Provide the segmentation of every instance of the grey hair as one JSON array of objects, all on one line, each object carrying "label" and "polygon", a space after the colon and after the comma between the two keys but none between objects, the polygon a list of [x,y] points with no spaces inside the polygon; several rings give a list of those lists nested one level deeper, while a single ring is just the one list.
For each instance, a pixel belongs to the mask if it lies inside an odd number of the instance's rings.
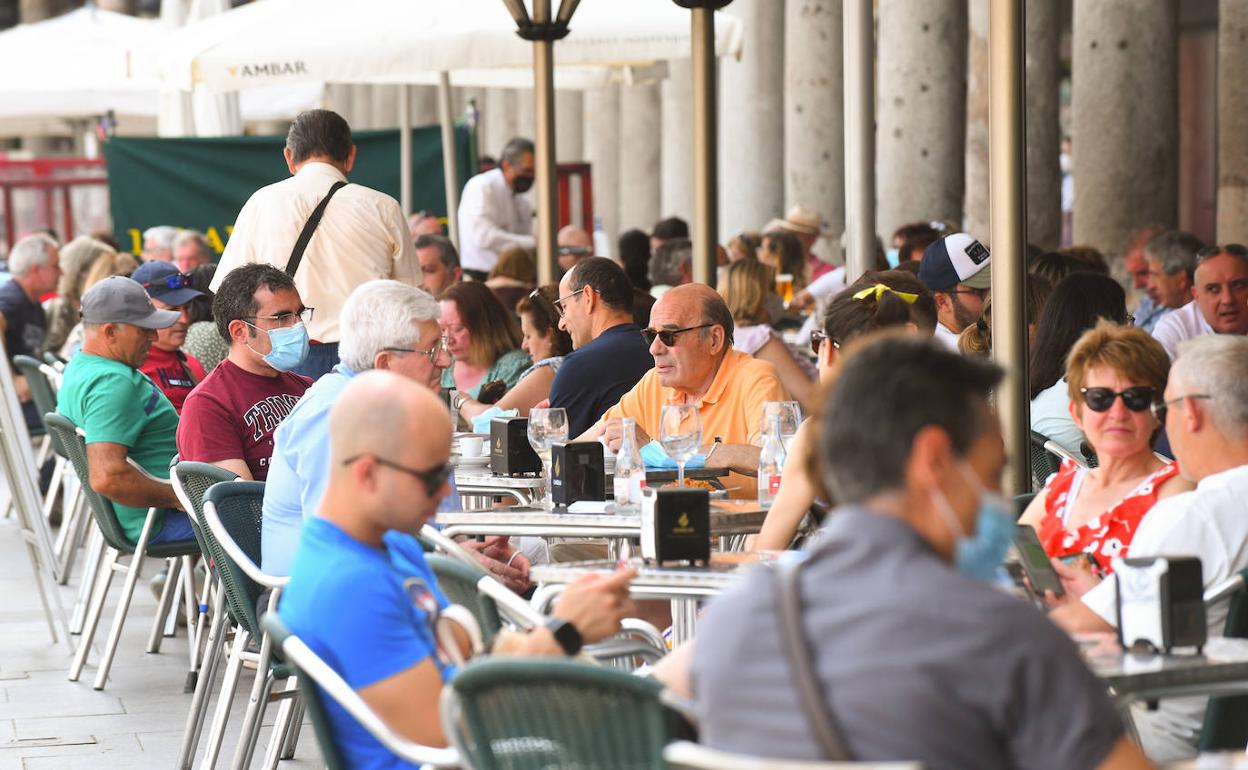
[{"label": "grey hair", "polygon": [[1187,340],[1179,344],[1178,356],[1169,373],[1173,396],[1208,395],[1209,399],[1202,402],[1218,432],[1229,438],[1248,437],[1248,338],[1240,335],[1212,334]]},{"label": "grey hair", "polygon": [[531,140],[520,137],[514,137],[506,143],[501,153],[501,160],[506,161],[509,165],[514,166],[518,164],[525,153],[531,154],[535,153],[535,148],[534,144]]},{"label": "grey hair", "polygon": [[1189,278],[1193,276],[1197,261],[1197,255],[1204,248],[1204,244],[1192,234],[1176,230],[1167,230],[1150,239],[1144,249],[1145,258],[1157,260],[1165,274],[1171,276],[1176,275],[1181,271],[1186,273]]},{"label": "grey hair", "polygon": [[178,231],[172,242],[172,246],[175,250],[186,243],[194,243],[198,249],[201,256],[211,261],[215,256],[215,251],[208,241],[205,235],[197,230],[187,229]]},{"label": "grey hair", "polygon": [[143,236],[144,243],[149,239],[156,240],[156,247],[163,250],[170,250],[173,246],[174,240],[178,232],[176,227],[165,225],[148,228],[144,231]]},{"label": "grey hair", "polygon": [[692,249],[690,240],[678,239],[665,242],[657,248],[650,260],[648,268],[648,276],[651,284],[674,286],[679,284],[682,279],[681,266],[692,261]]},{"label": "grey hair", "polygon": [[23,276],[36,267],[47,265],[58,248],[56,241],[48,235],[40,233],[26,236],[18,241],[11,250],[8,259],[9,272],[15,277]]},{"label": "grey hair", "polygon": [[439,320],[440,306],[427,292],[394,280],[380,279],[363,283],[353,291],[344,304],[340,314],[341,338],[339,348],[339,356],[343,364],[356,373],[373,369],[376,354],[387,348],[411,348],[419,338],[418,323]]}]

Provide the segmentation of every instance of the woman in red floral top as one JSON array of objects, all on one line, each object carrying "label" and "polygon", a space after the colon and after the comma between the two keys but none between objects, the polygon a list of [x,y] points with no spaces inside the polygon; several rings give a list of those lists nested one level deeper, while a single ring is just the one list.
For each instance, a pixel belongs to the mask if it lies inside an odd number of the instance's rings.
[{"label": "woman in red floral top", "polygon": [[1110,572],[1112,558],[1128,556],[1130,544],[1141,519],[1158,500],[1194,488],[1179,476],[1176,463],[1161,460],[1152,452],[1152,439],[1160,426],[1149,408],[1163,396],[1170,361],[1162,346],[1144,331],[1103,321],[1082,336],[1071,351],[1067,364],[1071,416],[1096,454],[1099,466],[1089,470],[1067,459],[1026,509],[1019,523],[1033,526],[1051,558],[1084,553],[1092,555],[1103,572]]}]

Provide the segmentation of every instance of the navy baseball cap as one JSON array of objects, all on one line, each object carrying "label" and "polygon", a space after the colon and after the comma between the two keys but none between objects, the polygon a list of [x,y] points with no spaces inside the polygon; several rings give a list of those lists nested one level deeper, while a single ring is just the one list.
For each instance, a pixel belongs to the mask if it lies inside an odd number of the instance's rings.
[{"label": "navy baseball cap", "polygon": [[954,233],[930,244],[924,252],[920,263],[919,278],[928,289],[934,292],[945,292],[960,283],[975,289],[991,289],[990,251],[978,241],[966,233]]},{"label": "navy baseball cap", "polygon": [[170,306],[181,306],[193,299],[204,294],[191,287],[191,276],[182,274],[172,263],[161,261],[148,261],[139,266],[131,276],[133,280],[139,283],[147,292],[150,297],[157,299]]}]

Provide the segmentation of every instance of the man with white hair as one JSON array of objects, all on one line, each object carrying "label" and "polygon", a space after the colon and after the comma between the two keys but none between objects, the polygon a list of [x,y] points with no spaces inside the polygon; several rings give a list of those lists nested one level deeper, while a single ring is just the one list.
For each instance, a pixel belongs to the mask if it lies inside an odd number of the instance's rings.
[{"label": "man with white hair", "polygon": [[188,274],[200,266],[212,264],[216,255],[215,251],[209,243],[205,235],[199,231],[187,229],[179,232],[173,240],[172,248],[173,260],[181,273]]},{"label": "man with white hair", "polygon": [[[40,302],[42,295],[54,290],[61,275],[58,245],[48,235],[36,234],[21,239],[13,246],[8,261],[12,279],[0,286],[0,315],[3,319],[5,351],[11,361],[13,356],[22,355],[39,358],[42,353],[47,324],[46,316]],[[40,416],[32,401],[29,386],[24,377],[14,373],[14,382],[28,428],[41,426]]]},{"label": "man with white hair", "polygon": [[162,225],[149,228],[143,232],[143,245],[141,255],[142,261],[172,261],[174,241],[178,231],[174,226]]},{"label": "man with white hair", "polygon": [[[1170,371],[1163,401],[1154,405],[1154,414],[1163,422],[1183,476],[1197,483],[1196,489],[1159,502],[1143,518],[1131,543],[1130,556],[1191,555],[1200,557],[1205,589],[1218,585],[1248,566],[1248,517],[1244,513],[1244,500],[1248,498],[1248,338],[1237,335],[1207,335],[1180,344],[1178,357]],[[1157,711],[1134,710],[1133,715],[1146,753],[1157,762],[1194,756],[1205,710],[1206,698],[1163,699]],[[1116,620],[1115,586],[1111,579],[1097,583],[1087,573],[1055,562],[1069,598],[1050,615],[1057,624],[1072,632],[1113,631]],[[1229,603],[1213,605],[1207,613],[1208,638],[1222,637]]]}]

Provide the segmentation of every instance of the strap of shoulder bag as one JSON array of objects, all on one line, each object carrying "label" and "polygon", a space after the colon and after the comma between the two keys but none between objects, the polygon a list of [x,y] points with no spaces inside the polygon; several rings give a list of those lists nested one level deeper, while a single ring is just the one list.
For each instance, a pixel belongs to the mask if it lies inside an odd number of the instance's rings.
[{"label": "strap of shoulder bag", "polygon": [[308,218],[293,249],[285,269],[286,274],[290,277],[294,277],[299,267],[306,249],[323,216],[325,210],[330,200],[338,190],[347,185],[346,181],[338,181],[333,185]]},{"label": "strap of shoulder bag", "polygon": [[791,678],[804,714],[825,761],[850,761],[850,757],[819,686],[819,680],[815,671],[812,650],[801,619],[799,574],[804,558],[785,558],[773,564],[775,596],[780,623],[781,642]]}]

